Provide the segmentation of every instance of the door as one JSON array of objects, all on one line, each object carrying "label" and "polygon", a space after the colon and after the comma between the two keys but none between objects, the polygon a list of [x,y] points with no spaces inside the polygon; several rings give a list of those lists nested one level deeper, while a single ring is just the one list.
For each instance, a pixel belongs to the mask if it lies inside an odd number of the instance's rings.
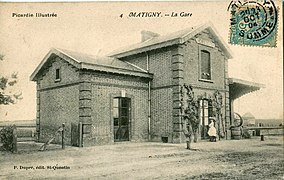
[{"label": "door", "polygon": [[129,137],[130,121],[130,98],[120,97],[118,98],[114,98],[113,103],[113,119],[114,141],[116,142],[125,141],[129,141]]},{"label": "door", "polygon": [[73,123],[71,123],[71,145],[73,146],[77,146],[78,148],[79,144],[79,126],[77,124]]},{"label": "door", "polygon": [[212,105],[212,101],[205,99],[201,99],[199,103],[200,103],[200,129],[201,139],[206,139],[210,136],[208,136],[208,131],[209,127],[208,126],[210,122],[209,121],[209,117],[212,117],[213,115],[213,111],[212,113],[213,108]]}]

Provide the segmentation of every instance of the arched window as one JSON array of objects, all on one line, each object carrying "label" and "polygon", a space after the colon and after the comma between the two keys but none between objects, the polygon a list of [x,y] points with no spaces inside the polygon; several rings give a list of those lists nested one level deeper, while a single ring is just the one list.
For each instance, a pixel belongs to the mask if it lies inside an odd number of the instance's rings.
[{"label": "arched window", "polygon": [[201,51],[201,59],[200,57],[201,63],[201,79],[211,80],[211,69],[210,54],[208,51],[202,50]]}]

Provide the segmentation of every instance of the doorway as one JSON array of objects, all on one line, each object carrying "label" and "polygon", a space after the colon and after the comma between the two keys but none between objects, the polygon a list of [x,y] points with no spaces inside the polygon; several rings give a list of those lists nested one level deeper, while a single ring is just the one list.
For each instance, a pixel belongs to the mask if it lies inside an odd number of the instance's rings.
[{"label": "doorway", "polygon": [[122,97],[117,97],[113,99],[113,127],[114,141],[117,142],[125,141],[129,141],[130,117],[130,112],[131,102],[130,98]]},{"label": "doorway", "polygon": [[209,138],[208,133],[209,126],[208,128],[209,123],[209,117],[212,117],[213,115],[213,110],[212,101],[207,99],[203,99],[199,101],[200,112],[200,129],[201,139],[205,139]]}]

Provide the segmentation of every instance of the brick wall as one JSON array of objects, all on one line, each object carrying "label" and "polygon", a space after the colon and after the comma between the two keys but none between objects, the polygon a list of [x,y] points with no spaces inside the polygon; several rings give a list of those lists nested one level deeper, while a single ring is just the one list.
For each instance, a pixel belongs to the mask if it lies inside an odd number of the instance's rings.
[{"label": "brick wall", "polygon": [[171,67],[172,61],[171,62],[172,57],[171,50],[170,48],[164,48],[162,49],[156,50],[149,52],[149,72],[154,74],[153,80],[151,86],[153,88],[160,88],[166,86],[171,86],[172,84],[172,65]]},{"label": "brick wall", "polygon": [[[228,76],[227,60],[221,50],[207,30],[205,30],[191,39],[184,45],[174,46],[155,50],[148,52],[149,62],[149,71],[155,75],[151,84],[151,130],[152,140],[159,141],[162,136],[169,136],[169,142],[179,143],[185,140],[182,130],[182,120],[179,107],[180,93],[180,88],[184,83],[192,85],[197,96],[204,96],[205,93],[212,96],[216,90],[220,91],[223,97],[224,108],[222,110],[222,114],[225,121],[226,127],[228,127],[229,123],[228,85],[226,79]],[[211,82],[201,81],[199,68],[200,66],[200,50],[206,50],[210,52],[211,58],[212,79]],[[146,52],[141,54],[132,56],[123,59],[145,69],[147,62]],[[210,47],[196,43],[196,38],[199,38],[214,43],[216,47]]]},{"label": "brick wall", "polygon": [[[103,144],[113,142],[112,122],[113,123],[111,110],[113,97],[121,96],[122,89],[126,92],[126,96],[131,98],[131,134],[130,139],[133,141],[144,141],[148,139],[148,79],[131,76],[119,75],[111,73],[98,72],[88,71],[80,72],[70,65],[58,57],[48,64],[43,72],[41,72],[41,76],[37,82],[37,119],[40,120],[40,141],[45,141],[52,137],[57,129],[64,123],[66,124],[66,134],[67,144],[71,144],[71,123],[77,124],[82,121],[83,127],[83,145],[87,146],[95,144]],[[55,75],[56,69],[60,69],[60,81],[55,81]],[[55,140],[56,143],[61,143],[60,134]]]},{"label": "brick wall", "polygon": [[173,124],[172,119],[172,110],[173,112],[172,103],[172,85],[173,81],[172,74],[173,74],[172,69],[172,47],[168,48],[164,48],[155,50],[145,53],[143,53],[127,57],[122,59],[138,66],[146,70],[147,68],[147,54],[148,57],[149,72],[154,74],[153,80],[151,83],[151,137],[152,141],[162,141],[162,137],[168,137],[168,141],[172,143],[172,128]]},{"label": "brick wall", "polygon": [[155,50],[145,53],[143,53],[123,58],[121,58],[121,60],[129,62],[145,70],[147,69],[147,56],[148,54],[148,58],[149,72],[154,74],[153,80],[151,84],[152,89],[153,88],[160,88],[166,86],[171,86],[172,84],[172,72],[171,59],[172,55],[171,52],[172,48],[168,48],[164,48]]},{"label": "brick wall", "polygon": [[[79,103],[78,101],[79,97],[78,84],[77,85],[67,87],[51,89],[45,91],[41,91],[40,94],[40,142],[44,142],[51,138],[59,127],[65,122],[66,132],[65,134],[66,138],[66,144],[71,144],[71,122],[78,124],[79,110]],[[59,133],[55,141],[57,143],[61,143],[61,137]]]},{"label": "brick wall", "polygon": [[[221,50],[210,36],[207,31],[204,32],[199,34],[190,40],[189,41],[184,49],[184,81],[193,85],[196,86],[206,87],[216,89],[224,89],[225,87],[225,69],[224,71],[225,63],[225,58],[221,51]],[[200,77],[200,51],[202,50],[206,50],[206,51],[210,52],[211,68],[211,83],[202,81]],[[205,39],[213,43],[215,43],[215,47],[210,47],[200,44],[196,42],[195,38],[198,38]]]},{"label": "brick wall", "polygon": [[153,141],[162,141],[161,137],[168,137],[169,142],[171,142],[173,129],[172,116],[172,88],[163,88],[159,89],[153,90],[151,92],[151,123],[152,121],[151,128],[151,136]]},{"label": "brick wall", "polygon": [[121,58],[121,60],[126,61],[139,67],[145,70],[147,70],[147,60],[146,53],[142,53],[138,54],[131,56],[123,58]]},{"label": "brick wall", "polygon": [[[229,97],[228,80],[227,82],[228,74],[228,61],[222,52],[222,51],[218,45],[214,40],[214,38],[210,35],[208,31],[204,30],[206,31],[200,33],[193,38],[188,41],[183,48],[184,54],[184,83],[192,85],[196,97],[204,97],[206,93],[208,96],[212,96],[217,89],[222,95],[223,99],[223,103],[222,114],[224,122],[222,122],[224,126],[228,128],[230,123],[230,116]],[[211,66],[211,81],[204,81],[200,79],[200,53],[201,49],[210,52]],[[216,47],[210,47],[200,44],[196,43],[196,38],[198,38],[214,43]]]},{"label": "brick wall", "polygon": [[[84,146],[109,143],[113,142],[114,138],[113,134],[112,103],[113,98],[121,96],[122,90],[126,92],[126,97],[131,98],[131,133],[130,140],[135,141],[148,140],[148,79],[138,77],[121,75],[110,73],[87,71],[80,72],[71,65],[57,57],[46,67],[38,81],[37,105],[37,118],[40,120],[42,139],[46,139],[53,131],[58,126],[67,121],[76,123],[81,122],[88,125],[84,126],[83,131],[90,134],[84,134]],[[123,58],[122,60],[127,61],[143,69],[147,70],[147,58],[148,60],[149,72],[155,74],[151,84],[151,137],[153,141],[162,141],[161,137],[168,137],[169,142],[179,143],[184,141],[181,124],[182,120],[179,107],[180,93],[180,88],[184,83],[192,85],[196,96],[212,95],[217,90],[221,92],[225,106],[222,110],[223,115],[226,120],[226,128],[230,123],[230,114],[228,80],[228,62],[221,50],[207,31],[204,31],[186,42],[186,44],[159,49]],[[212,80],[208,82],[200,80],[200,51],[204,49],[210,52],[211,58]],[[196,42],[195,38],[198,38],[215,43],[215,47],[209,47]],[[61,81],[55,81],[55,71],[60,68]],[[66,123],[67,131],[70,129],[70,125]],[[68,142],[71,134],[67,132]]]},{"label": "brick wall", "polygon": [[[64,85],[71,83],[77,82],[79,79],[79,73],[76,68],[65,61],[58,57],[56,57],[48,63],[41,74],[40,81],[40,88],[53,87],[57,86]],[[60,69],[60,81],[55,81],[55,77],[56,69]]]},{"label": "brick wall", "polygon": [[116,84],[116,85],[125,87],[129,86],[146,87],[147,89],[148,85],[148,81],[147,79],[133,76],[120,75],[111,73],[107,73],[101,72],[103,73],[97,73],[90,72],[86,73],[81,73],[80,80],[80,81],[84,81],[95,82],[108,85],[109,84]]},{"label": "brick wall", "polygon": [[89,131],[92,132],[84,137],[84,146],[88,146],[94,144],[101,144],[112,143],[114,142],[112,109],[114,97],[121,97],[121,90],[125,91],[125,96],[131,98],[131,116],[130,141],[144,141],[148,140],[148,80],[142,79],[138,77],[111,74],[105,73],[85,72],[81,74],[81,79],[91,84],[91,121],[92,125]]},{"label": "brick wall", "polygon": [[[66,131],[65,135],[67,144],[71,144],[71,122],[78,123],[79,111],[79,101],[78,103],[79,95],[79,88],[78,83],[79,75],[76,69],[58,57],[50,61],[49,62],[41,73],[39,78],[37,82],[37,121],[39,122],[40,128],[38,128],[40,135],[39,141],[44,142],[51,138],[59,127],[64,123],[66,124]],[[60,81],[55,81],[55,71],[59,68],[60,70]],[[54,142],[57,143],[61,143],[61,137],[59,133]]]},{"label": "brick wall", "polygon": [[[182,121],[179,110],[180,88],[184,83],[192,85],[196,96],[203,96],[206,94],[212,97],[216,90],[220,91],[223,97],[223,102],[224,106],[222,110],[222,114],[225,121],[225,126],[228,127],[230,123],[230,115],[228,89],[228,84],[226,79],[228,78],[228,62],[221,50],[215,42],[213,38],[206,29],[205,31],[200,33],[190,40],[184,45],[174,46],[160,49],[127,57],[122,59],[138,66],[146,70],[147,68],[147,53],[148,55],[149,71],[155,75],[151,84],[151,132],[152,140],[157,141],[161,141],[161,137],[165,136],[169,137],[169,142],[182,142],[185,140],[182,133],[182,129],[181,125]],[[199,70],[200,64],[200,50],[206,50],[210,52],[211,57],[212,81],[208,82],[200,80],[200,74]],[[196,43],[196,37],[213,43],[215,46],[211,47]]]},{"label": "brick wall", "polygon": [[163,48],[149,52],[149,71],[154,74],[153,80],[151,84],[151,124],[151,135],[153,141],[162,141],[162,137],[167,137],[169,142],[173,141],[172,140],[172,68],[171,64],[172,62],[171,53],[171,49],[167,48]]}]

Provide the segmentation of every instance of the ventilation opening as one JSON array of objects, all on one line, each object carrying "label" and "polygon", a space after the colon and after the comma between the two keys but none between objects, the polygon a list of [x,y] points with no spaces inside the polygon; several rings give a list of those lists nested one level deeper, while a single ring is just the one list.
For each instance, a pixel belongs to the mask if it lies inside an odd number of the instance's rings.
[{"label": "ventilation opening", "polygon": [[164,143],[168,143],[168,137],[162,137],[162,142]]}]

